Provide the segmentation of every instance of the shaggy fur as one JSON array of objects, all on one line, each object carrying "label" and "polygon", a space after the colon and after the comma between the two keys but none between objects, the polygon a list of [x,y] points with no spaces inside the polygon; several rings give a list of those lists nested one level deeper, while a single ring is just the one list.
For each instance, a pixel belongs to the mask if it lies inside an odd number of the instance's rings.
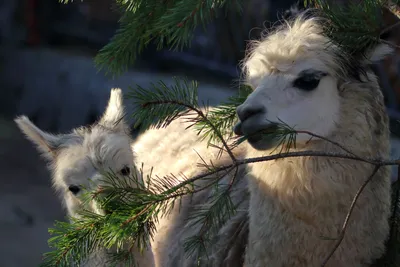
[{"label": "shaggy fur", "polygon": [[[255,90],[237,110],[240,121],[235,128],[236,133],[249,135],[282,121],[295,129],[315,133],[341,144],[359,157],[389,158],[389,127],[382,94],[376,78],[368,68],[366,59],[361,59],[349,70],[349,62],[357,62],[331,42],[322,32],[320,19],[301,15],[292,21],[255,43],[243,64],[247,80]],[[356,161],[324,157],[296,157],[249,165],[248,181],[250,193],[249,216],[249,234],[245,260],[245,267],[318,267],[333,248],[336,240],[327,240],[322,237],[337,238],[349,207],[358,189],[371,174],[375,166]],[[384,253],[384,243],[389,234],[390,198],[390,167],[382,167],[364,190],[354,209],[343,241],[327,265],[331,267],[368,266]],[[294,151],[308,150],[345,153],[342,149],[326,141],[299,133]],[[269,140],[256,139],[249,139],[246,157],[268,156],[275,145]],[[324,74],[317,77],[318,84],[314,90],[302,90],[295,81],[305,71]],[[377,51],[369,51],[369,55],[375,59],[391,50],[382,47]]]},{"label": "shaggy fur", "polygon": [[[167,217],[158,218],[157,232],[151,245],[153,250],[156,266],[163,267],[173,267],[208,266],[220,266],[241,267],[243,263],[245,246],[247,239],[247,215],[248,199],[247,182],[244,178],[246,169],[243,165],[238,171],[238,177],[232,187],[231,200],[237,206],[237,214],[220,229],[214,241],[207,251],[209,259],[203,258],[200,262],[196,262],[196,253],[189,257],[184,253],[183,246],[186,239],[197,235],[200,231],[200,225],[196,227],[189,226],[188,219],[194,216],[197,207],[210,204],[213,187],[183,198],[180,206],[176,206]],[[212,147],[207,147],[206,141],[200,141],[196,131],[192,129],[185,130],[191,123],[179,118],[165,128],[148,130],[140,136],[133,144],[132,148],[136,156],[136,166],[143,165],[144,173],[149,174],[153,165],[152,177],[162,177],[171,173],[177,176],[178,180],[182,181],[182,174],[186,177],[193,177],[206,171],[198,166],[204,161],[208,163],[212,162],[216,167],[231,164],[231,160],[226,153],[218,157],[219,150]],[[220,186],[230,184],[234,171],[221,173],[208,177],[208,179],[223,177],[219,182]],[[244,149],[239,147],[232,152],[239,159],[243,158]],[[206,182],[196,182],[195,186],[200,186]],[[207,185],[211,180],[206,180]]]},{"label": "shaggy fur", "polygon": [[[152,177],[156,179],[172,173],[182,180],[180,173],[189,178],[205,171],[197,166],[202,160],[199,155],[207,162],[212,161],[215,166],[231,163],[231,159],[224,154],[221,158],[217,157],[218,151],[213,148],[207,148],[206,142],[199,141],[199,137],[194,130],[184,130],[189,124],[181,119],[172,122],[167,128],[149,130],[144,133],[133,143],[129,135],[127,126],[122,118],[124,112],[121,89],[113,89],[111,95],[107,109],[99,122],[88,128],[77,128],[71,134],[53,135],[44,132],[31,123],[27,117],[20,117],[16,119],[17,124],[26,135],[39,149],[50,162],[50,169],[52,170],[54,187],[60,194],[70,215],[77,217],[77,212],[81,207],[80,192],[75,195],[69,190],[70,185],[84,186],[94,190],[101,185],[102,172],[110,169],[124,179],[121,169],[128,167],[133,171],[137,170],[143,166],[144,174],[152,173]],[[143,255],[136,254],[140,267],[145,266],[173,267],[180,266],[198,266],[194,256],[189,258],[185,255],[182,247],[186,237],[196,236],[200,229],[186,226],[188,218],[193,215],[196,206],[207,204],[213,186],[191,197],[184,197],[180,209],[177,204],[168,216],[159,218],[157,226],[157,232],[151,244],[154,257],[150,251]],[[238,204],[237,213],[220,231],[215,242],[208,252],[210,261],[203,260],[200,266],[241,266],[243,262],[243,254],[247,237],[247,215],[248,197],[246,179],[237,179],[232,188],[232,199],[234,203]],[[86,260],[85,266],[106,266],[107,259],[103,251],[99,251]],[[233,172],[228,173],[224,172],[217,175],[224,177],[219,184],[230,184]],[[88,208],[99,214],[104,214],[93,200]],[[243,156],[243,151],[238,148],[234,152],[239,159]],[[238,176],[243,177],[245,168],[241,167],[238,171]]]},{"label": "shaggy fur", "polygon": [[[70,216],[79,218],[78,210],[82,208],[82,197],[83,187],[90,190],[96,190],[101,184],[102,174],[111,170],[124,180],[124,174],[120,171],[126,167],[135,172],[135,169],[131,147],[132,140],[128,134],[128,128],[122,119],[123,113],[122,94],[120,89],[112,91],[108,106],[100,121],[91,127],[74,129],[71,133],[54,135],[45,132],[36,127],[26,116],[17,117],[15,121],[21,130],[38,148],[41,153],[49,162],[49,167],[52,172],[52,180],[55,189],[59,194]],[[88,267],[95,266],[107,266],[107,258],[104,250],[93,254],[80,265]],[[134,255],[139,266],[154,266],[152,252],[147,250],[143,255],[134,250]],[[99,208],[95,201],[91,201],[86,208],[99,214],[105,214]],[[77,187],[80,191],[76,192]]]}]

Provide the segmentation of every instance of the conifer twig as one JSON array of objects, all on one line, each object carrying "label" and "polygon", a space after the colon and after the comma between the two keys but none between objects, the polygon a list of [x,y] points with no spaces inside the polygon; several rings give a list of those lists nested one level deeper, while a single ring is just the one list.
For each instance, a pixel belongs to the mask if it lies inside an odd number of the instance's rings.
[{"label": "conifer twig", "polygon": [[382,35],[386,33],[399,26],[400,26],[400,21],[397,22],[383,29],[380,33],[380,35]]},{"label": "conifer twig", "polygon": [[341,244],[344,238],[349,221],[351,215],[358,199],[361,194],[368,183],[370,182],[381,166],[380,165],[376,165],[372,173],[365,182],[361,185],[353,199],[349,209],[346,215],[346,217],[339,235],[337,242],[336,242],[334,247],[327,257],[326,257],[321,266],[322,267],[326,266],[327,263]]},{"label": "conifer twig", "polygon": [[346,148],[342,145],[337,142],[331,140],[320,135],[312,133],[312,132],[301,130],[302,131],[297,131],[295,132],[299,134],[302,133],[307,134],[311,136],[311,137],[315,137],[328,142],[340,148],[351,155],[356,156],[358,156],[352,152],[348,149]]},{"label": "conifer twig", "polygon": [[325,152],[305,150],[306,151],[285,152],[277,154],[266,156],[249,158],[238,160],[234,163],[217,167],[213,170],[190,178],[183,182],[183,184],[187,184],[206,177],[213,174],[241,165],[261,162],[293,157],[305,157],[303,156],[312,157],[328,157],[346,159],[364,162],[374,165],[385,166],[389,166],[400,165],[400,159],[390,160],[383,160],[379,159],[367,158],[340,153]]},{"label": "conifer twig", "polygon": [[224,138],[220,132],[201,110],[191,105],[179,101],[165,100],[166,101],[161,100],[159,101],[150,101],[143,104],[142,107],[145,108],[149,106],[154,105],[171,104],[185,107],[190,110],[193,111],[198,114],[199,117],[212,128],[222,143],[233,162],[237,161],[232,151],[229,147]]}]

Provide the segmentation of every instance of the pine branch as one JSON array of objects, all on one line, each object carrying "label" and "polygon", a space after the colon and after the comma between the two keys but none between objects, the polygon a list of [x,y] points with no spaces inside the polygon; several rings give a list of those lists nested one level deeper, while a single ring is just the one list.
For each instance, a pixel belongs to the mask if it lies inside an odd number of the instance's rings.
[{"label": "pine branch", "polygon": [[[240,136],[235,138],[232,144],[231,149],[236,147],[245,141],[250,137],[261,134],[262,138],[265,142],[271,143],[275,143],[277,144],[275,149],[270,152],[273,153],[277,147],[281,147],[280,154],[284,151],[288,152],[293,146],[295,149],[297,131],[285,123],[279,119],[279,123],[274,122],[270,122],[271,126],[267,129],[256,132],[250,135],[246,135]],[[307,132],[302,132],[305,133]]]},{"label": "pine branch", "polygon": [[[230,196],[232,187],[231,184],[218,184],[219,180],[224,176],[220,176],[211,184],[215,186],[213,192],[208,199],[207,204],[201,204],[193,207],[194,211],[189,215],[187,219],[189,222],[188,226],[196,229],[198,225],[200,228],[196,235],[193,236],[186,239],[183,245],[184,252],[189,256],[196,254],[196,258],[199,263],[204,256],[208,257],[208,253],[207,248],[211,246],[215,241],[215,238],[219,230],[232,216],[236,214],[236,209],[239,203],[235,205]],[[222,175],[228,175],[233,169],[231,169]],[[232,179],[236,178],[237,172],[235,167],[235,173]],[[199,247],[199,243],[202,245]]]},{"label": "pine branch", "polygon": [[349,221],[349,220],[354,208],[357,201],[364,189],[378,171],[381,166],[377,165],[376,165],[372,173],[361,186],[354,197],[346,217],[339,235],[339,237],[334,247],[331,252],[326,258],[323,262],[321,266],[322,267],[326,266],[326,265],[343,240]]},{"label": "pine branch", "polygon": [[179,117],[186,117],[190,118],[196,115],[192,112],[188,112],[188,109],[198,109],[199,107],[197,97],[198,84],[194,80],[190,85],[186,79],[180,79],[173,77],[175,84],[170,86],[161,81],[157,85],[151,84],[149,89],[138,86],[127,94],[127,98],[132,100],[132,103],[135,107],[133,118],[136,128],[139,124],[143,130],[151,128],[163,128],[169,125],[171,122]]},{"label": "pine branch", "polygon": [[[400,1],[376,0],[350,1],[343,5],[334,4],[330,5],[327,0],[304,0],[304,7],[315,8],[322,17],[326,19],[324,26],[324,32],[335,44],[340,46],[342,50],[347,52],[347,54],[356,57],[364,56],[366,52],[380,43],[385,43],[386,41],[380,38],[388,29],[381,30],[383,23],[383,8],[389,8],[390,3],[398,5]],[[394,47],[394,44],[388,44]]]},{"label": "pine branch", "polygon": [[189,46],[195,29],[199,24],[203,25],[203,29],[216,15],[218,10],[225,7],[237,11],[241,11],[241,1],[237,0],[229,1],[229,6],[226,0],[161,0],[163,1],[155,0],[142,1],[134,0],[119,0],[120,7],[123,12],[122,18],[120,20],[120,28],[108,44],[100,50],[99,54],[96,56],[95,61],[99,69],[108,68],[113,74],[119,74],[127,69],[130,64],[133,64],[139,54],[151,43],[155,43],[158,49],[166,47],[176,50],[182,50],[184,46]]},{"label": "pine branch", "polygon": [[216,184],[216,192],[211,198],[211,202],[204,205],[201,205],[194,207],[195,211],[188,216],[189,227],[196,227],[197,225],[201,225],[197,235],[188,238],[183,245],[184,251],[190,256],[198,250],[195,245],[199,240],[203,241],[202,246],[206,249],[197,251],[197,260],[200,260],[205,254],[207,257],[207,249],[212,243],[212,236],[216,234],[216,230],[229,218],[234,215],[236,211],[229,194],[231,193],[226,189],[219,193],[218,191],[218,187]]},{"label": "pine branch", "polygon": [[[124,249],[123,245],[127,243],[136,244],[135,248],[142,251],[146,248],[154,234],[155,230],[155,223],[160,214],[165,214],[169,198],[165,193],[158,194],[157,190],[162,182],[164,188],[168,188],[171,184],[171,180],[165,180],[159,181],[159,184],[149,185],[145,182],[142,176],[132,175],[128,180],[120,179],[114,173],[109,173],[105,176],[103,188],[95,192],[90,192],[91,198],[97,201],[102,209],[109,212],[105,215],[101,215],[95,214],[86,210],[81,211],[82,218],[78,219],[74,218],[70,218],[73,223],[68,223],[60,222],[56,224],[56,228],[50,230],[51,235],[57,235],[49,240],[49,246],[57,249],[44,255],[44,263],[40,266],[70,266],[72,262],[78,265],[82,259],[86,259],[94,252],[104,248],[108,249],[115,247],[117,253],[111,257],[111,261],[124,260],[134,260],[131,255],[129,258],[121,257],[129,252]],[[177,188],[175,192],[184,195],[184,189]],[[146,180],[153,181],[153,177]]]},{"label": "pine branch", "polygon": [[[145,89],[139,86],[127,96],[132,99],[137,108],[133,115],[136,125],[141,125],[143,130],[153,127],[159,128],[168,126],[174,120],[180,117],[184,117],[193,124],[187,128],[197,125],[202,129],[206,127],[214,133],[215,139],[218,138],[233,161],[236,161],[235,157],[229,147],[223,135],[219,130],[222,126],[218,125],[216,126],[207,114],[207,109],[203,108],[204,112],[200,107],[197,100],[197,83],[193,82],[191,87],[185,78],[181,82],[175,77],[175,85],[169,87],[162,82],[159,82],[159,87],[152,85],[150,89]],[[233,118],[234,111],[230,107],[228,115]]]},{"label": "pine branch", "polygon": [[[210,123],[206,123],[204,121],[200,121],[194,126],[198,130],[198,134],[201,135],[202,140],[208,139],[208,144],[214,143],[215,144],[221,142],[220,137],[215,133],[218,132],[223,136],[227,136],[227,138],[231,138],[233,134],[231,130],[237,120],[236,112],[236,108],[245,101],[248,96],[252,91],[250,87],[243,85],[240,86],[237,94],[233,96],[229,97],[227,101],[222,103],[207,113],[207,117],[210,122]],[[209,126],[213,124],[216,131],[211,127]]]}]

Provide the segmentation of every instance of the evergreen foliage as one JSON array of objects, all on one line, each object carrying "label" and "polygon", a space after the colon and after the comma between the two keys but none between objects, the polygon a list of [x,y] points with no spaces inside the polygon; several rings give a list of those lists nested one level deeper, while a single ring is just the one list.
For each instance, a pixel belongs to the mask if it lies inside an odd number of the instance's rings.
[{"label": "evergreen foliage", "polygon": [[[133,64],[138,55],[148,46],[150,42],[154,43],[158,49],[167,47],[171,49],[181,49],[185,46],[189,45],[192,38],[192,34],[195,28],[199,25],[205,25],[217,16],[217,11],[222,8],[226,8],[227,11],[241,11],[241,0],[236,0],[160,0],[117,0],[118,9],[122,14],[120,20],[120,27],[117,32],[109,43],[101,49],[100,53],[95,57],[95,62],[100,69],[106,68],[116,75],[126,70],[129,65]],[[68,0],[59,0],[64,3],[68,3]]]},{"label": "evergreen foliage", "polygon": [[[155,224],[158,216],[169,212],[183,196],[192,194],[210,186],[214,186],[214,198],[211,206],[199,208],[192,219],[192,224],[200,224],[202,231],[185,242],[185,252],[196,253],[200,256],[207,252],[207,242],[211,242],[216,229],[235,213],[235,208],[229,197],[229,188],[219,187],[216,182],[219,178],[217,169],[209,163],[204,163],[202,167],[206,168],[210,174],[215,174],[212,179],[203,175],[185,178],[185,182],[172,187],[177,178],[172,173],[160,180],[151,179],[151,175],[138,177],[132,172],[129,183],[137,185],[133,189],[127,181],[116,179],[112,172],[104,176],[108,185],[97,192],[88,192],[88,198],[95,198],[108,213],[103,216],[84,211],[81,219],[72,219],[74,223],[58,222],[50,232],[53,237],[49,241],[49,245],[56,249],[45,254],[42,266],[71,266],[71,262],[77,264],[97,249],[115,247],[116,251],[110,258],[110,266],[120,261],[129,262],[131,267],[135,265],[128,248],[123,247],[127,242],[143,249],[156,231]],[[121,12],[120,27],[115,35],[96,57],[95,61],[100,69],[106,68],[114,74],[119,74],[130,65],[150,42],[156,43],[158,48],[181,49],[189,44],[195,27],[210,22],[217,13],[217,9],[240,11],[243,1],[237,0],[228,1],[220,0],[117,0]],[[132,115],[137,124],[143,129],[164,127],[179,117],[185,117],[201,137],[208,140],[209,145],[221,147],[221,151],[227,152],[246,138],[236,139],[232,137],[231,130],[236,120],[235,110],[246,98],[252,90],[243,85],[235,96],[214,109],[210,109],[206,104],[199,104],[197,98],[197,83],[177,78],[174,85],[169,86],[161,81],[146,88],[137,86],[126,96],[138,107]],[[334,42],[342,46],[349,54],[357,57],[365,53],[367,49],[379,43],[384,32],[381,28],[382,16],[382,8],[387,6],[389,2],[382,0],[365,0],[358,4],[350,4],[345,6],[331,5],[321,0],[306,0],[303,4],[314,8],[326,19],[325,32]],[[397,186],[393,189],[394,197],[393,235],[390,241],[392,262],[396,262],[400,254],[398,216],[400,199]],[[294,142],[297,133],[282,123],[276,127],[274,133],[266,133],[266,138],[278,138],[290,147]],[[224,167],[223,171],[234,171],[238,167],[234,165]],[[205,179],[205,185],[199,186],[194,182],[200,179]],[[397,266],[393,263],[386,263],[378,266]],[[67,4],[69,0],[59,0]]]},{"label": "evergreen foliage", "polygon": [[329,4],[325,1],[319,0],[305,0],[305,4],[310,6],[317,7],[320,12],[327,20],[325,27],[325,33],[345,50],[354,55],[361,54],[380,43],[382,19],[382,8],[387,6],[387,1],[374,0],[356,1],[348,1],[348,5],[345,6],[341,5]]}]

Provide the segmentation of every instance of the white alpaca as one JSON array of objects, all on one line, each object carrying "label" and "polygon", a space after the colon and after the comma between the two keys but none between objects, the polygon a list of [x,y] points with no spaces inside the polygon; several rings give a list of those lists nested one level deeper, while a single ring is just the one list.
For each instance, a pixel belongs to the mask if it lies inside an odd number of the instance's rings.
[{"label": "white alpaca", "polygon": [[[131,145],[132,140],[127,133],[128,129],[123,120],[119,121],[123,114],[123,106],[120,90],[114,90],[111,95],[108,108],[98,123],[88,128],[78,128],[67,134],[54,135],[45,132],[36,127],[27,117],[22,116],[15,119],[18,126],[38,148],[49,162],[49,166],[52,173],[52,180],[55,190],[59,193],[70,216],[79,218],[78,210],[82,208],[83,187],[90,190],[95,190],[101,185],[102,173],[112,170],[122,179],[135,169]],[[92,255],[83,265],[88,266],[106,266],[107,257],[103,250]],[[137,251],[133,252],[139,266],[154,266],[152,252],[147,250],[143,255]],[[101,211],[93,200],[86,208],[99,214],[105,214]]]},{"label": "white alpaca", "polygon": [[[102,177],[101,171],[111,170],[120,175],[121,179],[130,172],[137,170],[136,165],[140,166],[143,161],[145,174],[150,173],[150,168],[154,166],[153,177],[174,174],[179,177],[182,172],[187,178],[205,171],[196,165],[203,162],[197,153],[208,162],[212,160],[215,165],[228,164],[232,161],[225,154],[217,160],[217,149],[207,148],[206,142],[199,141],[199,137],[193,129],[185,130],[187,124],[180,118],[166,128],[149,130],[142,134],[133,144],[128,132],[128,128],[123,119],[124,109],[121,90],[113,88],[107,109],[99,122],[88,128],[77,128],[69,134],[54,135],[41,131],[25,117],[20,117],[16,119],[17,124],[32,142],[36,144],[45,157],[50,160],[50,169],[52,170],[54,187],[60,194],[71,216],[77,216],[77,210],[81,208],[81,185],[93,190],[100,186]],[[143,256],[135,252],[140,267],[144,266],[198,266],[194,257],[186,257],[182,248],[185,238],[197,234],[200,229],[185,227],[187,218],[193,214],[195,205],[206,203],[211,192],[210,188],[194,195],[183,199],[180,209],[177,204],[169,216],[158,219],[157,232],[151,245],[154,256],[149,252]],[[210,248],[210,257],[209,266],[229,266],[241,266],[243,252],[247,236],[246,218],[247,214],[247,187],[244,179],[237,179],[233,186],[232,199],[234,203],[244,202],[238,207],[238,212],[227,225],[222,228],[218,236],[219,241]],[[87,266],[106,266],[107,259],[102,251],[87,259]],[[99,214],[105,214],[93,200],[88,208]],[[220,183],[229,184],[233,172],[225,173]],[[242,166],[238,171],[239,176],[244,177]],[[234,154],[240,159],[240,150],[236,149]]]},{"label": "white alpaca", "polygon": [[[332,43],[322,32],[322,20],[314,16],[306,18],[303,13],[256,43],[243,63],[247,80],[254,89],[245,102],[236,109],[240,122],[233,128],[237,134],[249,136],[246,157],[268,156],[278,143],[262,138],[260,131],[274,128],[274,124],[282,121],[297,130],[309,131],[341,144],[359,157],[389,158],[389,127],[382,94],[376,78],[368,66],[368,60],[352,58]],[[245,267],[315,267],[320,266],[338,240],[327,240],[323,237],[334,238],[338,236],[353,198],[359,188],[373,172],[374,166],[364,163],[345,159],[322,157],[294,157],[249,165],[248,181],[250,193],[249,216],[249,236],[245,259]],[[343,241],[328,263],[330,267],[355,267],[368,266],[384,253],[384,244],[389,232],[390,194],[390,169],[382,166],[360,196],[352,214]],[[290,151],[308,150],[343,153],[347,153],[329,142],[300,133],[296,141],[296,148]],[[370,54],[370,58],[376,59],[391,51],[385,46]]]}]

